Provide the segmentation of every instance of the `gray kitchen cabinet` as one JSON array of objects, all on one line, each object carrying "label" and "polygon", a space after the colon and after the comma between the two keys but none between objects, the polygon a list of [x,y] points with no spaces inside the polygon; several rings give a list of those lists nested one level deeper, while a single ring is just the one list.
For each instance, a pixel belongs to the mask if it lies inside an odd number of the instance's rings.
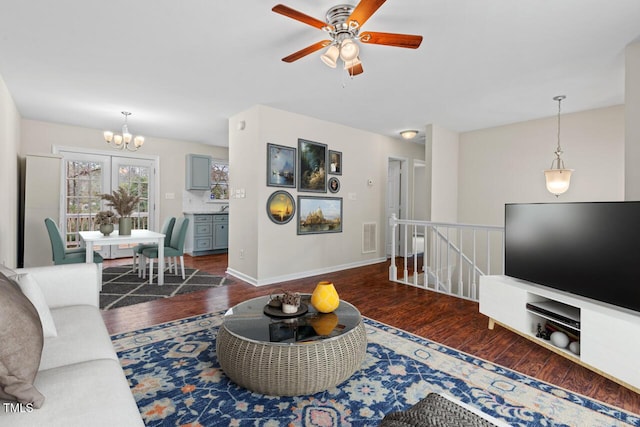
[{"label": "gray kitchen cabinet", "polygon": [[186,185],[186,190],[211,190],[211,165],[212,159],[210,156],[195,154],[186,154],[186,177],[185,181]]},{"label": "gray kitchen cabinet", "polygon": [[214,227],[214,232],[213,249],[228,249],[228,215],[224,214],[216,214],[218,215],[213,215],[214,219],[213,223]]},{"label": "gray kitchen cabinet", "polygon": [[194,215],[194,224],[193,237],[194,245],[193,250],[196,252],[212,250],[213,245],[213,238],[212,231],[213,233],[212,215]]},{"label": "gray kitchen cabinet", "polygon": [[228,214],[204,213],[185,213],[185,216],[190,219],[185,246],[185,252],[192,256],[197,256],[223,252],[227,251],[228,245]]}]

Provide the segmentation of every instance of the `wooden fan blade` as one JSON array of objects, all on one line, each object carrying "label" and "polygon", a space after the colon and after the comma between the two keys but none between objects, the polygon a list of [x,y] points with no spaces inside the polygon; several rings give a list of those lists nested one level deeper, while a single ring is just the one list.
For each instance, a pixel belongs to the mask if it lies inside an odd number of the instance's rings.
[{"label": "wooden fan blade", "polygon": [[364,24],[378,9],[387,0],[361,0],[351,14],[347,21],[348,22],[352,21],[356,21],[361,29]]},{"label": "wooden fan blade", "polygon": [[314,27],[320,29],[327,27],[333,29],[333,27],[325,22],[307,15],[282,4],[278,4],[272,8],[272,12],[278,13],[293,19]]},{"label": "wooden fan blade", "polygon": [[397,34],[393,33],[371,32],[365,32],[360,36],[360,41],[364,43],[384,45],[415,49],[419,47],[422,41],[423,37],[419,35]]},{"label": "wooden fan blade", "polygon": [[349,68],[348,71],[349,75],[352,76],[352,77],[363,73],[363,67],[361,63]]},{"label": "wooden fan blade", "polygon": [[282,59],[282,61],[289,63],[293,62],[321,49],[331,44],[331,41],[327,40],[323,40],[307,47],[288,56]]}]

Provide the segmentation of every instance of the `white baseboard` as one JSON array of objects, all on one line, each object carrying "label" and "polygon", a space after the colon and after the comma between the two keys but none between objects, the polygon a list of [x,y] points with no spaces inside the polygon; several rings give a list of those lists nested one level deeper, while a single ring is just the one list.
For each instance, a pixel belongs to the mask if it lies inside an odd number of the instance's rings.
[{"label": "white baseboard", "polygon": [[232,276],[250,284],[254,286],[257,286],[256,279],[243,273],[242,273],[230,268],[227,268],[226,273]]},{"label": "white baseboard", "polygon": [[387,261],[387,258],[377,258],[363,261],[329,267],[279,276],[272,277],[264,279],[259,279],[254,278],[230,268],[227,268],[226,273],[230,275],[246,282],[254,286],[262,286],[293,280],[324,274],[375,264]]}]

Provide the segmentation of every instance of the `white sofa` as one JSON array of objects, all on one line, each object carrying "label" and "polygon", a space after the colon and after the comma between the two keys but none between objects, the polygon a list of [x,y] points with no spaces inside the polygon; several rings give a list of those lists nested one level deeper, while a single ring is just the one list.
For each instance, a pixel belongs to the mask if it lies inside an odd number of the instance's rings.
[{"label": "white sofa", "polygon": [[97,266],[93,264],[72,264],[66,265],[20,269],[15,271],[20,274],[29,273],[39,286],[51,313],[57,336],[45,337],[39,369],[33,385],[45,396],[44,404],[38,409],[23,407],[21,411],[4,403],[0,403],[0,426],[103,426],[107,427],[144,426],[143,422],[101,316],[99,308],[99,287],[101,282]]}]

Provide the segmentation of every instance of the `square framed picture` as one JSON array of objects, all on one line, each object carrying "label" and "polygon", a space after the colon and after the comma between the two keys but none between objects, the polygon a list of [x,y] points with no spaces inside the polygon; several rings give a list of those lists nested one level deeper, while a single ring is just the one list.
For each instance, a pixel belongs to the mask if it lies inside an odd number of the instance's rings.
[{"label": "square framed picture", "polygon": [[326,172],[327,156],[327,145],[302,139],[298,139],[298,190],[308,192],[321,192],[326,193],[327,176]]},{"label": "square framed picture", "polygon": [[296,170],[296,148],[283,146],[275,144],[267,143],[267,186],[282,187],[290,187],[295,188]]},{"label": "square framed picture", "polygon": [[298,196],[297,219],[297,235],[331,233],[337,233],[342,232],[342,198],[336,197],[328,197]]},{"label": "square framed picture", "polygon": [[342,175],[342,152],[331,150],[329,150],[329,174],[338,175]]}]

